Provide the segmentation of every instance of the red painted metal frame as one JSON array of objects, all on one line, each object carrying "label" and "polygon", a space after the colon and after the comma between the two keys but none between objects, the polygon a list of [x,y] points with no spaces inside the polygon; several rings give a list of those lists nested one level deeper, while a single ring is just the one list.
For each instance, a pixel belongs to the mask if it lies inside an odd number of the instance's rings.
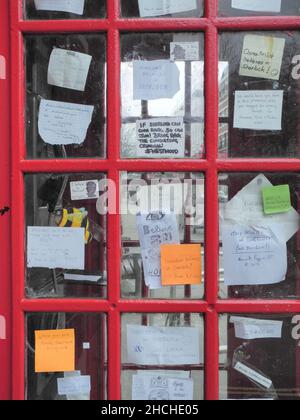
[{"label": "red painted metal frame", "polygon": [[[300,28],[300,18],[285,17],[273,18],[217,18],[217,0],[205,0],[206,14],[202,19],[121,19],[119,0],[108,0],[108,18],[102,20],[50,21],[24,21],[22,15],[23,0],[10,0],[11,63],[11,71],[12,181],[13,200],[12,205],[13,218],[12,233],[13,265],[12,274],[13,294],[13,395],[13,399],[24,399],[24,376],[25,368],[24,353],[25,343],[24,322],[26,312],[102,312],[108,314],[108,398],[115,401],[121,398],[120,380],[121,366],[121,313],[166,313],[170,312],[191,313],[203,313],[205,317],[205,397],[209,400],[217,400],[219,393],[219,355],[218,316],[223,313],[300,313],[300,301],[219,301],[218,296],[218,268],[219,246],[218,211],[218,172],[300,171],[300,161],[296,159],[218,160],[218,34],[220,30],[230,31],[266,29],[283,30]],[[56,172],[107,172],[109,178],[114,180],[119,189],[120,171],[144,171],[204,172],[206,177],[206,293],[204,301],[133,301],[121,299],[120,286],[121,233],[119,215],[108,215],[108,299],[104,301],[87,300],[27,300],[24,296],[24,217],[24,186],[23,177],[25,173]],[[120,106],[120,35],[122,31],[131,32],[146,31],[201,31],[205,33],[206,44],[205,48],[206,146],[206,158],[202,160],[163,160],[159,161],[131,160],[120,160],[120,129],[121,125]],[[33,161],[25,160],[24,99],[24,66],[23,33],[106,32],[108,39],[108,158],[103,160]]]}]

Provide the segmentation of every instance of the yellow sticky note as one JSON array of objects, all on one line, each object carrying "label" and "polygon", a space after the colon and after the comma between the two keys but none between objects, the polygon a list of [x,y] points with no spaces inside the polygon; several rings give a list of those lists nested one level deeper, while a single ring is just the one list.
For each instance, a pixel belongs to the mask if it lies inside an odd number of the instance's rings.
[{"label": "yellow sticky note", "polygon": [[162,286],[183,285],[196,285],[201,284],[202,271],[201,254],[201,245],[161,245],[161,259],[162,281]]},{"label": "yellow sticky note", "polygon": [[35,373],[65,372],[75,371],[75,329],[69,329],[67,330],[51,330],[35,331]]}]

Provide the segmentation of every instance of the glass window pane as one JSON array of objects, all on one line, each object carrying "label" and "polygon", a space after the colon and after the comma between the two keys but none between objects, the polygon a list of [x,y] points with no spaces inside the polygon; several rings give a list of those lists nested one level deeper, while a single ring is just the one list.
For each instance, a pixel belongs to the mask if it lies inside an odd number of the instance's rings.
[{"label": "glass window pane", "polygon": [[27,157],[47,159],[56,158],[93,158],[106,157],[106,39],[104,34],[56,34],[48,36],[29,35],[25,37],[26,55],[26,135]]},{"label": "glass window pane", "polygon": [[[204,322],[201,314],[171,314],[125,314],[122,318],[122,400],[136,400],[140,399],[149,400],[204,400]],[[138,356],[138,364],[133,362],[135,358],[134,351],[144,350],[152,346],[153,352],[144,351],[142,356]]]},{"label": "glass window pane", "polygon": [[[27,315],[26,322],[26,396],[26,400],[107,400],[107,371],[106,367],[107,353],[106,315],[101,314],[57,313],[36,313]],[[48,350],[53,350],[54,345],[50,335],[56,332],[58,343],[61,335],[67,332],[62,330],[68,330],[67,335],[70,331],[75,338],[75,349],[72,341],[68,343],[71,351],[75,353],[75,371],[69,372],[48,372],[36,373],[36,371],[50,369],[44,352],[41,359],[37,347],[40,343],[36,337],[36,332],[46,332],[43,341],[50,330],[47,340]],[[39,360],[39,367],[37,368],[36,360]],[[56,342],[57,351],[61,350]],[[88,391],[90,385],[90,393]]]},{"label": "glass window pane", "polygon": [[171,158],[204,158],[204,36],[199,33],[183,33],[137,34],[124,34],[121,39],[122,51],[121,76],[122,90],[122,131],[121,140],[122,158],[166,159]]},{"label": "glass window pane", "polygon": [[220,35],[220,69],[219,73],[220,111],[219,155],[223,158],[299,158],[299,143],[298,134],[299,116],[298,107],[299,54],[298,50],[299,32],[225,32]]},{"label": "glass window pane", "polygon": [[[299,175],[291,173],[268,173],[264,174],[246,173],[222,173],[219,178],[220,187],[223,191],[223,201],[220,205],[220,297],[235,299],[299,299],[299,281],[298,274],[299,254],[298,250],[299,210]],[[279,193],[272,188],[270,198],[266,196],[264,205],[264,190],[273,186],[279,188]],[[281,193],[280,187],[287,187],[287,196]],[[280,207],[280,203],[284,204],[286,199],[289,208],[284,209]]]},{"label": "glass window pane", "polygon": [[30,19],[44,19],[48,20],[53,19],[87,19],[104,18],[106,14],[106,0],[82,0],[76,1],[63,0],[59,2],[55,2],[55,6],[51,5],[52,0],[24,0],[24,10],[25,18]]},{"label": "glass window pane", "polygon": [[148,0],[121,0],[122,14],[123,17],[141,17],[145,18],[172,17],[176,18],[193,17],[199,17],[203,16],[204,3],[203,0],[186,0],[183,2],[176,0],[166,5],[163,0],[157,0],[149,2]]},{"label": "glass window pane", "polygon": [[235,0],[219,0],[219,16],[225,17],[230,16],[280,16],[278,15],[287,16],[299,16],[299,7],[300,5],[298,0],[279,0],[263,1]]},{"label": "glass window pane", "polygon": [[[123,297],[135,299],[198,299],[203,297],[204,292],[204,176],[199,173],[129,173],[123,172],[121,180],[122,221],[122,276],[121,281]],[[176,285],[175,278],[171,278],[172,286],[162,285],[161,266],[161,246],[165,244],[178,244],[179,242],[183,245],[194,245],[201,253],[202,266],[195,284],[185,278],[181,285]],[[196,262],[200,263],[200,258],[196,257]],[[198,248],[201,243],[201,252]],[[199,284],[201,277],[203,283]],[[185,273],[189,273],[188,268]]]},{"label": "glass window pane", "polygon": [[220,316],[220,400],[226,400],[230,399],[239,400],[255,399],[278,400],[299,400],[299,379],[298,375],[299,357],[299,327],[300,319],[299,315],[283,314],[256,314],[252,315],[246,314],[233,314]]},{"label": "glass window pane", "polygon": [[[65,297],[69,298],[73,297],[78,298],[88,297],[93,298],[105,298],[107,286],[106,263],[106,217],[97,213],[96,206],[97,198],[100,194],[101,186],[105,181],[105,175],[89,173],[90,174],[52,174],[26,175],[25,179],[26,191],[26,228],[37,227],[45,228],[36,233],[31,231],[31,242],[35,234],[39,234],[38,241],[45,241],[44,260],[42,251],[37,257],[41,259],[34,259],[34,264],[29,264],[29,257],[26,279],[26,293],[29,298],[44,298],[48,297],[57,298]],[[76,235],[75,230],[84,230],[84,237],[81,242],[76,237],[71,236],[71,243],[64,243],[60,251],[55,249],[55,235],[59,235],[61,241],[66,240],[65,235]],[[81,251],[81,263],[74,257]],[[50,250],[53,260],[45,259]],[[33,243],[33,253],[37,245]],[[66,229],[73,229],[68,233]],[[30,239],[27,232],[27,241]]]}]

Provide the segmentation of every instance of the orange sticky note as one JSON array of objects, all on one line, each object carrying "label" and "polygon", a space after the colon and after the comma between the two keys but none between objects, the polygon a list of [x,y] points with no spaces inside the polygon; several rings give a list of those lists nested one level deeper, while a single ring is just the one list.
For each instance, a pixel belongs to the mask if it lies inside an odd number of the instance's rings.
[{"label": "orange sticky note", "polygon": [[161,259],[162,281],[162,286],[183,285],[196,285],[201,284],[202,271],[201,254],[201,245],[161,245]]},{"label": "orange sticky note", "polygon": [[38,373],[63,372],[75,371],[75,329],[69,329],[67,330],[51,330],[35,331],[35,372]]}]

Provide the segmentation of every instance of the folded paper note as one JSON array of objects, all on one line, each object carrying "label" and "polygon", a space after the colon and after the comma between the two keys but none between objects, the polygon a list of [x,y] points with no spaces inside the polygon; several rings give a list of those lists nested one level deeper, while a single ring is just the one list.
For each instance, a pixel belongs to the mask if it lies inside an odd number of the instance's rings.
[{"label": "folded paper note", "polygon": [[278,339],[282,337],[282,332],[283,322],[281,321],[265,320],[249,318],[239,317],[232,316],[229,321],[234,324],[235,328],[235,334],[236,338],[248,340],[260,339],[273,338],[278,338]]},{"label": "folded paper note", "polygon": [[51,330],[35,331],[35,372],[38,373],[65,372],[75,371],[75,329],[69,329],[67,330]]},{"label": "folded paper note", "polygon": [[269,187],[264,187],[262,190],[263,197],[264,211],[267,214],[271,214],[284,213],[288,212],[292,210],[291,200],[290,189],[289,185],[281,185],[277,186]]}]

